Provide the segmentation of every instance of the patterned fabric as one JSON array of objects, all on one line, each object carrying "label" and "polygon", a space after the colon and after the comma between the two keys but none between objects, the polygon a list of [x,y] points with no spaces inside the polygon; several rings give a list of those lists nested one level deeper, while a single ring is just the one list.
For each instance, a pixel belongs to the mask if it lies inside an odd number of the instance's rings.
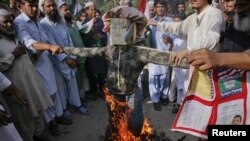
[{"label": "patterned fabric", "polygon": [[[137,83],[137,79],[146,64],[151,63],[159,64],[164,65],[175,66],[169,59],[170,53],[166,52],[161,52],[155,49],[151,49],[146,47],[136,46],[129,45],[131,46],[112,46],[100,48],[75,48],[65,47],[64,50],[67,53],[72,53],[79,56],[84,57],[92,57],[96,55],[105,57],[104,58],[109,61],[108,74],[106,80],[106,86],[108,90],[112,93],[124,95],[125,94],[131,94],[135,92],[138,86]],[[178,67],[188,68],[189,66],[188,62],[184,62]]]}]

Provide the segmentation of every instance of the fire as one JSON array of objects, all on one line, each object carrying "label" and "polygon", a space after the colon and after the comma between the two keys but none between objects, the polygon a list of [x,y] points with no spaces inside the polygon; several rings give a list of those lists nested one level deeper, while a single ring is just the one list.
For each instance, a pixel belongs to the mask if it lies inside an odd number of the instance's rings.
[{"label": "fire", "polygon": [[115,128],[117,131],[112,132],[112,134],[110,138],[111,141],[139,141],[143,140],[144,141],[148,141],[152,140],[153,130],[152,126],[151,126],[146,118],[145,118],[141,132],[139,136],[136,136],[129,130],[128,119],[129,116],[132,111],[132,109],[124,110],[128,108],[127,103],[128,102],[120,102],[115,99],[113,95],[109,94],[106,90],[105,94],[105,98],[109,105],[112,113],[110,116],[111,116],[112,123]]}]

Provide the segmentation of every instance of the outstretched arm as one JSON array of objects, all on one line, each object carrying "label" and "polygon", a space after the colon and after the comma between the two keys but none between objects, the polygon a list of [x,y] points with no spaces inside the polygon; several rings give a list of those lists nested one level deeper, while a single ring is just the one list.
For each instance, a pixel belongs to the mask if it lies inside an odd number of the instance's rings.
[{"label": "outstretched arm", "polygon": [[189,68],[189,64],[184,58],[181,62],[180,65],[176,65],[175,63],[170,60],[170,56],[171,52],[163,52],[156,49],[149,48],[138,46],[136,47],[140,50],[137,52],[140,52],[140,57],[143,62],[148,63],[152,63],[156,64],[169,66],[173,67],[177,67],[187,69]]},{"label": "outstretched arm", "polygon": [[63,49],[65,53],[70,54],[76,55],[82,57],[92,57],[97,55],[100,56],[104,56],[105,50],[108,47],[98,47],[88,48],[84,47],[86,48],[80,47],[64,47]]},{"label": "outstretched arm", "polygon": [[193,65],[199,67],[200,70],[206,70],[218,67],[229,67],[239,69],[250,70],[250,49],[240,53],[220,53],[211,51],[207,49],[200,49],[190,53],[188,56],[188,61]]}]

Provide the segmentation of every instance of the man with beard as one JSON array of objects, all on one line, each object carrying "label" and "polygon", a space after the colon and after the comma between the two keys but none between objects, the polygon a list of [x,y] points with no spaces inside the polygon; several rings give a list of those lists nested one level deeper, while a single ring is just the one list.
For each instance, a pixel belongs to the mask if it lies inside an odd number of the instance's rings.
[{"label": "man with beard", "polygon": [[[76,108],[79,112],[80,113],[84,115],[88,115],[89,113],[90,112],[86,108],[82,106],[80,99],[77,83],[75,73],[75,69],[77,65],[77,63],[76,56],[68,55],[64,54],[60,54],[60,55],[53,56],[51,59],[54,64],[54,69],[57,82],[58,91],[60,96],[62,105],[64,110],[63,118],[69,119],[68,120],[68,124],[72,123],[71,119],[71,115],[68,111],[67,108],[67,101]],[[74,46],[68,30],[66,25],[62,17],[59,13],[59,9],[57,9],[57,3],[53,0],[40,0],[39,5],[40,9],[45,12],[45,16],[40,22],[49,38],[62,47],[69,46]]]},{"label": "man with beard", "polygon": [[227,51],[227,53],[218,53],[204,49],[200,49],[190,53],[187,58],[190,63],[195,66],[198,66],[200,70],[206,70],[217,67],[228,67],[241,69],[250,70],[250,1],[246,0],[236,0],[236,12],[234,18],[234,26],[226,38],[230,41],[231,39],[231,42],[227,44],[231,47],[226,46],[222,46],[224,50],[221,51]]},{"label": "man with beard", "polygon": [[[39,135],[41,135],[44,129],[44,125],[43,116],[42,112],[49,108],[53,104],[44,87],[29,57],[26,53],[24,47],[20,47],[17,43],[15,38],[14,31],[13,20],[11,16],[11,13],[3,9],[0,9],[0,42],[1,46],[0,51],[0,58],[1,56],[0,70],[20,89],[20,93],[26,100],[27,98],[28,105],[26,105],[28,111],[24,108],[17,105],[11,101],[10,97],[5,97],[8,102],[11,113],[16,119],[14,123],[18,128],[16,129],[22,130],[21,135],[24,140],[32,140],[33,135],[35,139],[41,138],[43,137]],[[29,134],[22,134],[27,133]]]},{"label": "man with beard", "polygon": [[[69,31],[73,44],[76,47],[84,47],[84,44],[82,39],[80,33],[79,29],[77,25],[73,20],[73,16],[70,10],[70,6],[65,2],[61,2],[59,6],[60,11],[63,15],[66,22],[67,27]],[[80,91],[80,95],[86,96],[85,95],[85,90],[88,90],[89,86],[88,85],[89,82],[86,74],[85,67],[85,59],[87,58],[78,58],[79,62],[77,66],[76,74],[78,87]]]},{"label": "man with beard", "polygon": [[44,113],[46,123],[49,123],[49,129],[52,135],[56,136],[61,135],[57,125],[54,120],[56,115],[62,115],[63,111],[60,100],[59,96],[58,96],[56,83],[55,76],[51,62],[49,57],[53,55],[51,54],[61,53],[61,48],[57,45],[53,45],[53,41],[49,39],[44,30],[40,24],[37,18],[38,12],[38,0],[21,0],[21,10],[22,12],[14,21],[16,33],[19,43],[27,48],[36,70],[41,80],[54,104],[54,105],[48,108]]},{"label": "man with beard", "polygon": [[[86,33],[83,33],[81,29],[81,32],[82,38],[84,42],[85,47],[89,48],[96,47],[103,47],[107,45],[107,34],[102,31],[103,25],[104,27],[102,19],[98,18],[94,18],[94,17],[96,10],[95,6],[93,2],[91,2],[86,5],[85,9],[88,14],[88,19],[84,20],[82,24],[83,27],[88,27],[86,28],[90,30]],[[106,76],[107,76],[107,72],[108,64],[106,60],[101,57],[97,56],[91,58],[89,57],[86,58],[86,64],[85,62],[87,75],[89,79],[90,89],[86,94],[87,99],[97,99],[98,95],[102,96],[103,92],[103,88]]]}]

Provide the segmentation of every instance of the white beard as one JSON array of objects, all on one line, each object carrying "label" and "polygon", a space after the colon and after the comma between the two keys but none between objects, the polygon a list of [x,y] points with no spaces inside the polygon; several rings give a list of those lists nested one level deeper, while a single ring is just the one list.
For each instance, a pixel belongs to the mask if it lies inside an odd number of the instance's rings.
[{"label": "white beard", "polygon": [[248,13],[248,15],[242,18],[240,18],[238,14],[235,14],[234,19],[234,28],[237,30],[244,32],[250,32],[250,13]]}]

